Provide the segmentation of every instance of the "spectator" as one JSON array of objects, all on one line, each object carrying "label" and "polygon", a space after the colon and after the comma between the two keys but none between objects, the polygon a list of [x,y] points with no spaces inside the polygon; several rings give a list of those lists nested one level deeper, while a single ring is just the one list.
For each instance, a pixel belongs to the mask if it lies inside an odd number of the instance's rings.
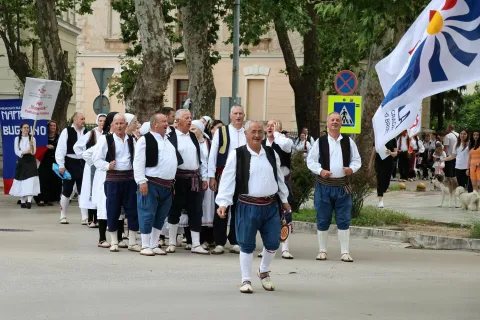
[{"label": "spectator", "polygon": [[311,148],[311,145],[309,141],[307,141],[305,133],[301,133],[297,143],[295,146],[295,150],[299,152],[303,152],[304,154],[305,160]]},{"label": "spectator", "polygon": [[[306,139],[307,143],[308,141],[312,147],[315,141],[313,137],[308,134],[308,128],[304,127],[301,132],[302,133],[305,134]],[[297,145],[299,143],[301,134],[300,134],[296,141],[295,140],[295,145]]]},{"label": "spectator", "polygon": [[[458,133],[454,131],[454,125],[449,123],[446,134],[443,140],[444,150],[447,156],[448,157],[452,155],[455,149],[456,144],[459,137]],[[445,162],[445,167],[444,169],[446,178],[447,177],[455,177],[455,162],[456,162],[455,158]]]},{"label": "spectator", "polygon": [[453,154],[444,159],[445,163],[455,158],[455,171],[458,185],[464,187],[467,191],[468,183],[468,177],[466,173],[468,166],[469,152],[468,137],[469,139],[467,130],[462,130],[459,135],[454,149]]},{"label": "spectator", "polygon": [[480,168],[479,170],[480,162],[480,148],[479,150],[480,142],[480,135],[478,130],[474,130],[472,134],[470,141],[469,152],[469,156],[467,174],[470,178],[472,185],[473,191],[478,191],[480,179]]}]

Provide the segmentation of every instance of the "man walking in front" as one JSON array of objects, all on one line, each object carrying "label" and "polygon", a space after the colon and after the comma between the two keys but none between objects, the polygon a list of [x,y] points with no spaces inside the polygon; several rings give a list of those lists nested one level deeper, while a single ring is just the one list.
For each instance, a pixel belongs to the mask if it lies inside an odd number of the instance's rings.
[{"label": "man walking in front", "polygon": [[172,202],[174,180],[177,168],[177,161],[175,149],[168,139],[166,133],[168,126],[167,117],[162,114],[155,114],[150,118],[151,131],[139,139],[136,145],[134,163],[133,162],[135,180],[138,184],[137,203],[139,223],[142,241],[142,249],[140,254],[148,256],[159,255],[166,255],[165,251],[158,247],[158,241],[162,227],[169,212]]},{"label": "man walking in front", "polygon": [[264,289],[268,291],[273,291],[275,287],[270,277],[270,265],[280,244],[280,231],[281,225],[278,198],[282,204],[282,209],[286,212],[291,213],[291,208],[287,201],[288,190],[284,182],[284,177],[280,168],[280,159],[271,147],[261,147],[264,134],[263,124],[257,121],[252,121],[245,124],[245,133],[247,141],[247,145],[238,148],[229,155],[220,184],[216,202],[219,206],[217,213],[222,220],[227,218],[227,207],[232,205],[236,198],[238,198],[236,209],[236,221],[235,225],[237,238],[240,248],[240,263],[242,278],[241,293],[252,293],[251,274],[251,269],[256,242],[256,235],[259,230],[264,245],[261,264],[257,274]]},{"label": "man walking in front", "polygon": [[[239,105],[234,105],[231,110],[230,115],[231,122],[228,126],[220,127],[215,134],[213,138],[208,164],[208,173],[210,189],[216,193],[219,181],[220,182],[222,175],[228,156],[237,148],[246,144],[245,133],[243,127],[243,122],[245,115],[243,108]],[[211,254],[223,254],[227,239],[227,231],[228,219],[222,219],[215,215],[213,224],[214,232],[214,238],[216,246]],[[240,247],[238,246],[235,231],[235,202],[230,207],[230,229],[228,235],[228,239],[231,246],[230,253],[240,253]]]},{"label": "man walking in front", "polygon": [[333,210],[335,210],[335,215],[338,231],[338,237],[341,248],[341,260],[345,262],[354,262],[349,252],[349,239],[350,233],[349,229],[350,225],[352,205],[352,191],[349,181],[349,177],[360,169],[361,165],[361,159],[356,144],[351,138],[345,137],[340,134],[342,123],[341,117],[339,113],[333,112],[327,118],[328,135],[320,137],[314,144],[307,158],[307,167],[317,176],[317,181],[315,186],[314,201],[315,208],[317,215],[317,233],[319,245],[319,253],[316,260],[327,260],[327,250],[328,230],[331,223]]}]

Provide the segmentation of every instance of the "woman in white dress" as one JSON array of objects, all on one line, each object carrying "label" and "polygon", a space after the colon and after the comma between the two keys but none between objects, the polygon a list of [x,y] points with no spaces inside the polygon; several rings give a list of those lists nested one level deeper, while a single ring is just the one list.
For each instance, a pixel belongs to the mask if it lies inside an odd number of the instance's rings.
[{"label": "woman in white dress", "polygon": [[[200,242],[203,243],[202,246],[205,250],[208,250],[209,245],[213,245],[214,240],[213,227],[213,222],[215,211],[214,192],[208,187],[204,194],[203,203],[202,207],[203,211],[202,220],[202,230],[200,236]],[[199,120],[193,120],[190,131],[195,134],[200,145],[200,150],[203,155],[205,159],[208,159],[210,150],[211,143],[208,137],[204,131],[204,124]]]},{"label": "woman in white dress", "polygon": [[92,203],[92,191],[94,175],[96,171],[92,160],[93,148],[100,137],[101,137],[103,128],[106,118],[106,114],[98,114],[96,120],[97,127],[96,127],[88,133],[82,136],[75,144],[73,148],[75,153],[78,155],[82,155],[82,157],[86,162],[83,175],[81,192],[79,198],[79,208],[88,210],[88,219],[87,223],[89,228],[98,228],[97,215],[97,209],[96,205]]},{"label": "woman in white dress", "polygon": [[20,134],[15,138],[14,145],[14,151],[18,158],[16,168],[14,181],[9,194],[15,196],[21,197],[21,207],[24,208],[30,209],[33,196],[37,196],[40,192],[40,185],[36,160],[35,156],[36,148],[36,141],[34,137],[30,135],[30,126],[25,123],[20,126]]}]

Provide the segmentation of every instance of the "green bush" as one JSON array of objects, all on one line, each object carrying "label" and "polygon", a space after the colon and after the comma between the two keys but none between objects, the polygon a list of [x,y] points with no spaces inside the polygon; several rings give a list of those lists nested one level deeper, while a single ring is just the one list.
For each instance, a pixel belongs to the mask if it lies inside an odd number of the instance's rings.
[{"label": "green bush", "polygon": [[372,184],[374,180],[371,174],[366,170],[361,170],[353,175],[351,184],[352,186],[353,195],[352,200],[353,200],[352,213],[352,218],[359,217],[362,212],[363,207],[365,198],[369,196],[372,192]]},{"label": "green bush", "polygon": [[300,206],[310,199],[312,198],[313,191],[315,180],[315,178],[308,168],[305,162],[303,152],[293,152],[291,159],[291,172],[293,195],[292,211],[297,212],[299,211]]}]

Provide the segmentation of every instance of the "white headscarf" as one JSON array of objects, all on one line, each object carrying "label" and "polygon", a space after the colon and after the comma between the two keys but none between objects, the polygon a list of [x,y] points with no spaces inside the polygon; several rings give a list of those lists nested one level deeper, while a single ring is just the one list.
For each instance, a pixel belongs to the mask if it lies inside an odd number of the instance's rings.
[{"label": "white headscarf", "polygon": [[131,122],[135,116],[135,115],[129,113],[125,113],[125,119],[127,123],[127,125],[130,125]]},{"label": "white headscarf", "polygon": [[150,131],[151,126],[150,122],[144,122],[141,127],[140,129],[140,133],[142,136],[146,134]]},{"label": "white headscarf", "polygon": [[199,120],[194,120],[192,121],[192,125],[194,125],[196,127],[202,132],[203,136],[209,139],[209,137],[204,131],[205,127],[203,123]]},{"label": "white headscarf", "polygon": [[99,117],[103,117],[102,116],[106,118],[107,115],[102,113],[100,114],[98,114],[96,118],[96,123],[97,127],[99,123]]},{"label": "white headscarf", "polygon": [[207,116],[203,116],[202,118],[206,121],[207,125],[212,121],[211,117]]}]

